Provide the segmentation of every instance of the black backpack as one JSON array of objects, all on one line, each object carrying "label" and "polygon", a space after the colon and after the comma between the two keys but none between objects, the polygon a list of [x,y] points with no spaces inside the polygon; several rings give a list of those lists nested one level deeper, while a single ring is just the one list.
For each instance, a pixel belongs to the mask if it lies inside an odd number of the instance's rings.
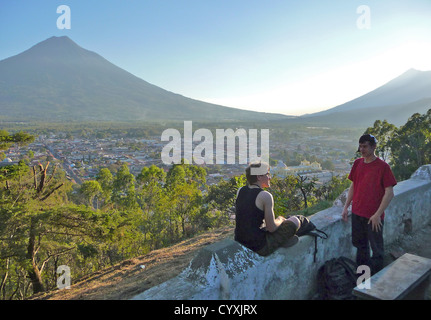
[{"label": "black backpack", "polygon": [[299,219],[301,223],[301,225],[296,234],[299,237],[305,235],[309,235],[314,237],[315,241],[314,262],[316,261],[317,247],[317,237],[319,237],[327,240],[328,236],[324,231],[317,229],[317,228],[308,218],[302,215],[296,215],[295,217]]},{"label": "black backpack", "polygon": [[356,299],[352,292],[357,283],[358,274],[356,274],[357,266],[351,259],[344,257],[337,258],[334,258],[327,261],[319,268],[317,275],[317,292],[320,300],[354,300]]}]

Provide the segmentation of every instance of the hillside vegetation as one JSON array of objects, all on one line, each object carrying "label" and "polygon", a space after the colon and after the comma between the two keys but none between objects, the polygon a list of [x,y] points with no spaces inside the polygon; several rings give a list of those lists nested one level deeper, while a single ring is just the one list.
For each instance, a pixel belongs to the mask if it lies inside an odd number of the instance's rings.
[{"label": "hillside vegetation", "polygon": [[102,270],[90,274],[76,281],[72,279],[73,284],[70,289],[54,290],[47,293],[42,293],[28,298],[31,300],[126,300],[152,287],[162,283],[178,275],[189,263],[200,249],[210,244],[233,236],[233,227],[223,227],[183,241],[171,247],[155,250],[143,256],[129,259]]},{"label": "hillside vegetation", "polygon": [[[162,261],[169,264],[157,268],[166,272],[154,273],[152,279],[165,279],[175,273],[170,268],[178,264],[175,272],[179,272],[191,259],[193,250],[228,235],[233,225],[231,218],[237,189],[245,184],[244,174],[210,185],[206,183],[206,170],[200,166],[183,164],[173,165],[167,172],[155,166],[146,167],[136,176],[130,173],[126,164],[119,165],[114,173],[103,167],[96,178],[79,185],[70,183],[59,166],[48,161],[29,167],[24,159],[17,164],[0,166],[0,299],[24,299],[53,290],[57,287],[58,266],[69,266],[74,283],[91,287],[95,280],[105,283],[107,287],[124,286],[124,296],[127,296],[128,283],[134,277],[140,283],[139,290],[156,282],[145,277],[145,271],[156,266],[155,261]],[[420,166],[431,162],[431,109],[425,114],[413,114],[404,126],[397,127],[385,121],[378,120],[366,132],[375,135],[379,140],[377,154],[390,163],[398,180],[407,179]],[[325,185],[317,185],[316,180],[301,176],[273,177],[270,191],[274,197],[276,215],[303,212],[311,215],[313,206],[322,209],[321,203],[329,204],[350,184],[345,177],[335,177]],[[5,149],[14,144],[31,143],[32,137],[24,133],[10,134],[0,130],[0,147]]]}]

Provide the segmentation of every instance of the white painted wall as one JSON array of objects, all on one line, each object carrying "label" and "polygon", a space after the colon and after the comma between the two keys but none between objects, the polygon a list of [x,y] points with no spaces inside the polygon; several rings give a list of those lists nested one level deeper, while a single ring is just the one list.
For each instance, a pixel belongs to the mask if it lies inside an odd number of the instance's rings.
[{"label": "white painted wall", "polygon": [[[307,236],[301,237],[298,244],[289,248],[281,248],[268,257],[262,257],[232,240],[228,239],[211,245],[201,250],[186,269],[178,276],[158,286],[152,288],[134,297],[135,300],[159,299],[177,300],[200,299],[230,299],[234,300],[265,299],[310,299],[315,291],[317,270],[326,261],[334,257],[345,256],[354,260],[355,250],[351,243],[351,223],[342,221],[341,216],[343,205],[343,194],[334,202],[334,206],[313,215],[309,218],[318,228],[324,230],[329,236],[328,240],[318,239],[318,251],[315,262],[313,262],[314,244],[314,238]],[[426,165],[418,169],[409,180],[400,182],[394,188],[395,196],[386,211],[384,231],[385,244],[389,244],[403,236],[407,230],[414,232],[431,221],[431,165]]]}]

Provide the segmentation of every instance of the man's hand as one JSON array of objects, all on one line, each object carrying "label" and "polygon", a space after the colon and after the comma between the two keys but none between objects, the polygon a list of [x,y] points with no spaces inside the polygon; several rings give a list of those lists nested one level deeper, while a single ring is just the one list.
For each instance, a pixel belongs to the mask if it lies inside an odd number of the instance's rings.
[{"label": "man's hand", "polygon": [[387,208],[389,204],[394,196],[393,188],[394,187],[390,186],[385,188],[385,193],[378,209],[373,216],[369,219],[368,224],[371,223],[372,225],[372,231],[376,231],[376,232],[380,231],[382,227],[381,216],[386,208]]},{"label": "man's hand", "polygon": [[381,219],[380,215],[375,214],[369,219],[368,224],[372,223],[372,231],[379,232],[381,230],[382,222],[381,224]]},{"label": "man's hand", "polygon": [[348,209],[352,202],[353,197],[354,193],[354,184],[352,183],[350,187],[347,195],[346,202],[345,202],[342,214],[342,220],[346,222],[348,221]]},{"label": "man's hand", "polygon": [[282,216],[279,216],[275,219],[281,221],[282,222],[286,220],[286,218]]},{"label": "man's hand", "polygon": [[348,208],[344,208],[342,212],[342,220],[346,222],[348,221]]}]

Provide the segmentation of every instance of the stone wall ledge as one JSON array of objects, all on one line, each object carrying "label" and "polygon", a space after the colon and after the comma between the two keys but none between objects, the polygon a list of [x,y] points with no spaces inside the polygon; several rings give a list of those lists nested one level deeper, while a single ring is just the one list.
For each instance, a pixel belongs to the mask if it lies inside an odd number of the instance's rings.
[{"label": "stone wall ledge", "polygon": [[[317,270],[326,261],[335,257],[344,256],[354,259],[355,250],[351,244],[351,230],[350,215],[348,222],[342,221],[341,214],[347,190],[334,202],[334,206],[312,215],[310,219],[317,227],[329,235],[328,239],[317,239],[318,249],[315,262],[313,261],[314,247],[314,237],[303,236],[295,246],[288,248],[281,248],[267,258],[260,256],[231,239],[226,239],[203,248],[180,275],[146,291],[134,297],[133,300],[218,300],[288,299],[293,300],[312,299],[315,291]],[[394,198],[386,211],[384,234],[386,244],[390,244],[403,236],[419,229],[431,221],[431,165],[426,165],[419,168],[408,180],[400,182],[394,188]]]}]

